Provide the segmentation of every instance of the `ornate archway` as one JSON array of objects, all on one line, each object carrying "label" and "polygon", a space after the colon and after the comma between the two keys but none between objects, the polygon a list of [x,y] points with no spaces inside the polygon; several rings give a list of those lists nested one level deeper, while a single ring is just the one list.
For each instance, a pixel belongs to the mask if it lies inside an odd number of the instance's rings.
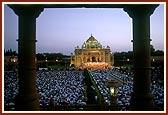
[{"label": "ornate archway", "polygon": [[96,62],[96,57],[94,55],[92,58],[92,62]]}]

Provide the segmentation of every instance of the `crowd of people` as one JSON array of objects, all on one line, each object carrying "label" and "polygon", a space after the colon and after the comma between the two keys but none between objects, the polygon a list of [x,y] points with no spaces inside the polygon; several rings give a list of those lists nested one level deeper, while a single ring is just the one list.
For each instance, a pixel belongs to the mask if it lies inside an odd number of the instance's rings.
[{"label": "crowd of people", "polygon": [[11,71],[5,71],[4,74],[4,109],[7,110],[14,110],[15,108],[14,104],[15,105],[14,101],[15,97],[18,93],[18,81],[17,76],[18,76],[17,72]]},{"label": "crowd of people", "polygon": [[[122,82],[121,86],[118,87],[118,93],[117,106],[119,111],[126,111],[130,110],[130,105],[131,95],[133,91],[133,75],[129,74],[129,72],[122,72],[118,69],[115,69],[111,70],[96,70],[92,71],[92,74],[95,81],[98,86],[99,89],[104,97],[105,101],[110,105],[109,89],[108,88],[106,84],[106,83],[112,79],[115,79]],[[160,73],[160,69],[157,67],[152,70],[152,79],[153,77],[151,84],[151,93],[153,94],[154,98],[154,100],[156,107],[155,109],[158,110],[164,110],[164,81],[159,79],[158,79],[157,75],[158,77]]]},{"label": "crowd of people", "polygon": [[151,93],[152,93],[154,97],[155,103],[157,106],[158,110],[163,110],[164,108],[164,93],[165,95],[164,90],[164,82],[163,77],[164,73],[161,66],[157,66],[159,67],[153,67],[152,72],[152,78],[151,89]]},{"label": "crowd of people", "polygon": [[[54,105],[58,106],[61,105],[78,105],[86,105],[86,100],[84,84],[84,80],[83,72],[81,71],[77,71],[73,70],[75,71],[37,71],[36,74],[36,79],[37,91],[39,95],[40,109],[43,110],[47,110],[47,108],[52,100],[54,100]],[[18,86],[17,73],[15,72],[11,72],[7,71],[9,72],[5,72],[4,79],[4,102],[5,110],[14,110],[15,108],[14,104],[15,105],[14,101],[15,97],[18,93]]]},{"label": "crowd of people", "polygon": [[[73,106],[85,106],[87,101],[85,84],[84,79],[83,72],[82,70],[60,71],[55,70],[53,71],[37,71],[36,74],[36,85],[39,96],[40,106],[41,110],[46,110],[46,108],[52,101],[56,106],[62,105]],[[119,86],[118,91],[118,96],[117,103],[118,111],[126,111],[130,110],[130,104],[131,94],[133,91],[133,79],[132,75],[128,75],[124,73],[123,73],[118,69],[114,69],[110,70],[91,70],[94,80],[103,96],[105,101],[107,105],[110,105],[109,88],[108,88],[106,83],[110,80],[115,78],[116,79],[121,80],[122,84]],[[14,110],[15,108],[15,102],[14,104],[15,97],[18,93],[18,81],[17,76],[18,76],[17,72],[11,71],[5,71],[4,74],[4,106],[5,110]],[[158,80],[152,79],[151,88],[151,92],[154,96],[155,104],[159,107],[159,111],[164,109],[164,84],[163,80]],[[152,75],[157,76],[158,72],[159,71],[155,71]]]},{"label": "crowd of people", "polygon": [[43,109],[49,104],[48,101],[53,98],[55,105],[65,105],[69,106],[76,105],[86,105],[86,100],[84,82],[84,77],[82,71],[78,71],[74,70],[72,71],[37,71],[37,89],[40,96],[40,105]]},{"label": "crowd of people", "polygon": [[124,111],[129,110],[130,106],[131,93],[133,92],[133,77],[131,77],[125,74],[122,74],[118,71],[114,70],[96,70],[92,71],[92,74],[95,81],[107,104],[108,105],[110,105],[110,95],[109,97],[110,92],[108,86],[107,87],[107,82],[113,79],[117,79],[118,81],[118,79],[123,80],[124,78],[124,82],[122,82],[118,88],[118,93],[117,106],[119,111]]}]

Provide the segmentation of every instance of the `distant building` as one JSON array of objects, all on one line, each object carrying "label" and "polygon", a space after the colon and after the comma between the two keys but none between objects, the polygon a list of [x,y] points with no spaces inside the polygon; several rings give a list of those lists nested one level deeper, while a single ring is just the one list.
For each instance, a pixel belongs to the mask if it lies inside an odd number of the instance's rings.
[{"label": "distant building", "polygon": [[71,66],[74,65],[76,67],[89,68],[98,69],[102,69],[112,67],[114,63],[114,56],[115,55],[111,54],[110,48],[109,46],[105,47],[101,47],[103,46],[91,35],[83,44],[81,48],[79,46],[75,47],[75,51],[73,52],[76,54],[71,54]]},{"label": "distant building", "polygon": [[11,56],[4,56],[4,69],[5,71],[16,70],[18,66],[18,57],[13,55]]}]

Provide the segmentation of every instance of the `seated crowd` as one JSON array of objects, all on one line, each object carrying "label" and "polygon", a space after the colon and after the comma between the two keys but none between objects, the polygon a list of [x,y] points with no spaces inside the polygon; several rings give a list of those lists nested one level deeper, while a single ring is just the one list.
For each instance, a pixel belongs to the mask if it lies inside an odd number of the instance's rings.
[{"label": "seated crowd", "polygon": [[[115,69],[111,70],[93,70],[92,73],[93,77],[95,81],[98,86],[99,89],[104,97],[105,101],[110,105],[109,89],[108,88],[106,84],[107,82],[108,81],[112,79],[116,79],[119,81],[123,82],[119,88],[118,89],[118,97],[117,102],[118,110],[121,111],[127,111],[130,109],[130,105],[131,95],[133,91],[133,76],[129,74],[130,75],[125,74],[129,72],[127,72],[123,73],[118,70],[120,69]],[[164,84],[163,80],[159,80],[158,78],[156,82],[155,78],[156,79],[158,75],[159,77],[158,73],[160,73],[158,67],[156,72],[155,68],[152,72],[153,73],[152,75],[154,79],[152,79],[151,88],[151,92],[154,96],[154,101],[156,106],[156,110],[164,110],[164,89],[163,84]]]},{"label": "seated crowd", "polygon": [[37,89],[40,96],[40,104],[41,108],[45,108],[49,103],[48,103],[50,99],[53,99],[55,103],[55,105],[75,105],[86,105],[86,101],[85,90],[83,82],[84,77],[82,73],[82,71],[44,71],[37,71]]},{"label": "seated crowd", "polygon": [[106,84],[106,83],[112,79],[123,79],[124,77],[126,84],[125,83],[121,84],[121,85],[118,89],[118,93],[117,106],[119,111],[122,111],[129,110],[131,95],[131,94],[133,90],[132,87],[133,89],[133,78],[124,74],[122,74],[119,72],[115,70],[95,70],[91,72],[93,73],[92,74],[95,81],[98,86],[99,89],[104,97],[105,101],[106,101],[107,105],[110,105],[110,100],[109,93],[110,95],[109,89]]},{"label": "seated crowd", "polygon": [[[65,105],[69,106],[85,106],[86,104],[87,99],[86,95],[83,71],[76,70],[70,71],[59,71],[53,70],[55,71],[37,71],[36,74],[36,85],[39,96],[40,105],[40,109],[42,110],[46,110],[46,108],[50,103],[52,99],[54,103],[57,106]],[[110,80],[114,78],[123,81],[121,85],[118,90],[118,97],[117,101],[118,111],[126,111],[130,110],[130,104],[131,94],[133,91],[133,77],[124,73],[121,73],[118,69],[114,69],[112,70],[92,70],[92,74],[95,81],[98,86],[99,89],[102,94],[107,105],[110,105],[109,89],[106,84],[108,80]],[[11,71],[5,71],[4,74],[4,109],[7,110],[14,110],[15,108],[14,103],[15,97],[18,93],[18,81],[17,76],[18,76],[17,72]],[[159,110],[163,110],[164,108],[164,85],[163,80],[158,80],[152,79],[151,88],[151,92],[154,96],[154,100],[156,104],[159,108]],[[156,77],[158,72],[158,71],[152,73],[152,75]]]}]

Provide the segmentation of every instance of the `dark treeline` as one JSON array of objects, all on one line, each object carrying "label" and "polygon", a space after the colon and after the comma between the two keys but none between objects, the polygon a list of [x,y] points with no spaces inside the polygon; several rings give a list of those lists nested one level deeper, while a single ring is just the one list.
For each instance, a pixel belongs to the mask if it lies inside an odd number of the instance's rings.
[{"label": "dark treeline", "polygon": [[[40,60],[46,60],[44,59],[52,60],[65,58],[70,57],[70,56],[62,54],[63,53],[40,53],[36,54],[37,59]],[[4,56],[18,56],[18,53],[15,51],[11,49],[6,50],[5,48],[4,50]]]},{"label": "dark treeline", "polygon": [[133,60],[133,51],[129,51],[127,52],[115,52],[114,55],[114,60],[125,60],[130,59],[128,60]]},{"label": "dark treeline", "polygon": [[151,49],[151,56],[164,56],[164,52],[160,50],[155,50],[154,46],[152,45],[150,45]]},{"label": "dark treeline", "polygon": [[[38,61],[37,66],[38,67],[43,67],[47,68],[46,67],[50,69],[63,69],[70,65],[70,56],[65,55],[61,53],[39,53],[35,55],[37,56],[36,57]],[[65,58],[68,58],[66,61]]]},{"label": "dark treeline", "polygon": [[[115,52],[114,55],[114,60],[125,60],[130,59],[128,60],[133,60],[133,51],[129,51],[127,52]],[[157,51],[152,51],[151,54],[151,56],[164,56],[164,52],[160,50],[155,50]]]},{"label": "dark treeline", "polygon": [[[115,52],[114,55],[114,66],[128,66],[133,65],[133,51],[129,51],[127,52]],[[153,45],[150,46],[151,50],[151,56],[164,56],[164,52],[160,50],[155,50],[153,46]],[[155,61],[155,65],[159,65],[163,63],[158,63]],[[154,63],[154,62],[152,63],[153,65]]]},{"label": "dark treeline", "polygon": [[[133,60],[133,51],[129,51],[127,52],[115,52],[114,55],[114,60],[125,60],[130,59],[128,60]],[[161,50],[155,50],[152,44],[151,46],[151,56],[164,56],[164,52]]]},{"label": "dark treeline", "polygon": [[12,50],[13,49],[5,50],[4,48],[4,56],[17,56],[19,54],[17,52]]},{"label": "dark treeline", "polygon": [[[59,59],[70,57],[70,56],[62,54],[63,53],[40,53],[36,54],[37,61],[38,60],[40,61],[45,60],[47,59],[48,60],[57,60],[55,59],[61,60]],[[128,60],[133,60],[133,51],[129,51],[127,52],[115,52],[114,55],[114,60],[125,60],[130,59]],[[156,49],[152,46],[154,45],[151,45],[151,56],[164,56],[164,52],[160,50],[154,50]],[[18,54],[17,52],[12,50],[13,49],[8,49],[10,50],[4,50],[4,55],[7,56],[13,56],[11,55],[17,56]]]},{"label": "dark treeline", "polygon": [[37,54],[36,55],[37,60],[42,61],[43,60],[47,60],[45,59],[50,60],[61,60],[59,59],[70,57],[61,53],[39,53]]}]

